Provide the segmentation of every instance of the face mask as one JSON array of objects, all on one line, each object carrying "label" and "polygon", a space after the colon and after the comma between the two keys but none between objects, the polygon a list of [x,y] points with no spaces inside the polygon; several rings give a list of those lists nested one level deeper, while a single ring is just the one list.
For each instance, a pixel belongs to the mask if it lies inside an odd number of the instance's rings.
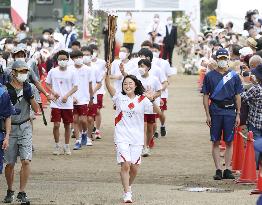
[{"label": "face mask", "polygon": [[32,47],[31,46],[27,46],[27,51],[31,51]]},{"label": "face mask", "polygon": [[223,68],[227,67],[228,64],[226,60],[219,60],[217,63],[218,67]]},{"label": "face mask", "polygon": [[159,18],[154,18],[154,23],[159,23]]},{"label": "face mask", "polygon": [[43,37],[43,39],[48,40],[49,39],[49,35],[48,34],[44,34]]},{"label": "face mask", "polygon": [[143,68],[139,68],[139,70],[138,70],[141,76],[145,75],[145,69]]},{"label": "face mask", "polygon": [[69,32],[72,30],[71,26],[66,26],[65,29],[68,33]]},{"label": "face mask", "polygon": [[25,62],[25,58],[17,58],[14,60],[18,61],[22,61]]},{"label": "face mask", "polygon": [[82,64],[83,66],[83,58],[78,58],[74,60],[75,65],[81,66]]},{"label": "face mask", "polygon": [[158,52],[153,52],[153,56],[156,58],[159,58],[160,53]]},{"label": "face mask", "polygon": [[167,21],[168,25],[170,25],[174,22],[171,20],[169,20]]},{"label": "face mask", "polygon": [[20,72],[16,78],[20,83],[22,83],[26,81],[28,76],[28,74],[20,74]]},{"label": "face mask", "polygon": [[97,55],[97,53],[95,52],[93,52],[92,59],[96,59]]},{"label": "face mask", "polygon": [[43,47],[46,48],[50,47],[49,46],[49,43],[43,43]]},{"label": "face mask", "polygon": [[67,66],[68,61],[66,60],[60,60],[59,59],[58,64],[60,67],[61,68],[66,68]]},{"label": "face mask", "polygon": [[123,60],[126,59],[127,55],[127,53],[123,52],[119,52],[119,59]]},{"label": "face mask", "polygon": [[37,48],[37,43],[32,43],[32,48]]},{"label": "face mask", "polygon": [[83,56],[83,63],[86,64],[90,63],[91,61],[91,56]]}]

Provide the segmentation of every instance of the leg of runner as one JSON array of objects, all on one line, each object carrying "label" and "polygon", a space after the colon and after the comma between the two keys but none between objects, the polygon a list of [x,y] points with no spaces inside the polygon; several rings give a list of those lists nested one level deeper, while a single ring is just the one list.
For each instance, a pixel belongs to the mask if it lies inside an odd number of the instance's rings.
[{"label": "leg of runner", "polygon": [[59,130],[60,126],[60,122],[54,122],[53,130],[53,134],[55,142],[55,148],[53,152],[54,155],[60,155],[61,153],[61,148],[59,144],[59,140],[60,134]]},{"label": "leg of runner", "polygon": [[22,167],[21,165],[20,176],[20,188],[19,192],[24,192],[25,190],[26,185],[30,174],[30,161],[28,160],[21,160],[21,163]]},{"label": "leg of runner", "polygon": [[94,118],[92,116],[88,116],[88,133],[91,138],[94,138],[92,137],[92,133],[94,126]]},{"label": "leg of runner", "polygon": [[80,134],[79,124],[80,124],[79,120],[79,116],[78,114],[74,114],[74,134],[76,139],[74,147],[74,150],[78,150],[81,149],[81,142],[79,138]]},{"label": "leg of runner", "polygon": [[[137,174],[139,166],[138,164],[131,164],[130,169],[130,171],[129,176],[130,174],[129,182],[129,186],[130,188],[133,183]],[[132,190],[127,190],[130,191]]]},{"label": "leg of runner", "polygon": [[101,139],[100,129],[102,118],[101,113],[101,109],[97,109],[97,114],[95,118],[96,129],[95,134],[95,138],[97,139]]},{"label": "leg of runner", "polygon": [[121,165],[121,170],[120,172],[121,180],[124,190],[125,193],[129,191],[129,183],[130,175],[129,177],[130,167],[130,162],[122,162]]},{"label": "leg of runner", "polygon": [[163,110],[161,111],[162,113],[159,117],[161,125],[160,129],[161,135],[161,136],[165,136],[166,135],[166,131],[165,126],[166,117],[164,112],[166,111]]},{"label": "leg of runner", "polygon": [[222,171],[220,161],[220,151],[219,144],[220,146],[220,141],[214,141],[212,144],[212,154],[216,169],[216,173],[214,177],[213,176],[214,180],[221,180],[222,178]]},{"label": "leg of runner", "polygon": [[65,132],[64,134],[65,138],[64,153],[67,155],[71,155],[70,146],[69,148],[70,134],[70,123],[64,123]]}]

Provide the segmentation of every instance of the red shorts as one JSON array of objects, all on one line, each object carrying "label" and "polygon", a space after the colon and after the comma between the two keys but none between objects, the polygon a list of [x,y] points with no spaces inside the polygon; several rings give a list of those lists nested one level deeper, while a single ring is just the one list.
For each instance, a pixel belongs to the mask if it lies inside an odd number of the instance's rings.
[{"label": "red shorts", "polygon": [[73,110],[71,109],[66,109],[52,108],[51,111],[51,122],[61,122],[61,118],[62,119],[64,124],[71,123],[73,123]]},{"label": "red shorts", "polygon": [[156,114],[144,114],[144,122],[151,123],[155,123],[156,122],[155,118],[156,120]]},{"label": "red shorts", "polygon": [[161,98],[162,102],[160,108],[162,111],[167,110],[167,98]]},{"label": "red shorts", "polygon": [[87,115],[87,116],[91,117],[95,117],[97,114],[97,104],[93,104],[87,107],[89,108],[86,110],[88,110]]},{"label": "red shorts", "polygon": [[88,107],[86,103],[85,105],[74,105],[74,107],[73,114],[76,115],[83,116],[87,116],[88,111]]},{"label": "red shorts", "polygon": [[97,97],[97,109],[101,109],[103,106],[103,94],[98,94]]}]

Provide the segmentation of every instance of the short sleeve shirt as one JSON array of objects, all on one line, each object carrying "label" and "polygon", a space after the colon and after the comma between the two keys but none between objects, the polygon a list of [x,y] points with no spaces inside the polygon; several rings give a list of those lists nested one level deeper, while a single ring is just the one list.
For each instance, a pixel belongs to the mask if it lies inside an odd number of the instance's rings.
[{"label": "short sleeve shirt", "polygon": [[[243,92],[243,88],[241,80],[239,76],[235,75],[234,77],[227,82],[226,82],[222,88],[216,96],[214,96],[213,100],[221,101],[228,100],[234,100],[236,95],[241,94],[239,93]],[[231,70],[228,72],[222,75],[222,74],[215,70],[208,72],[205,77],[203,82],[203,86],[201,92],[204,94],[209,95],[209,96],[212,101],[211,97],[215,89],[218,84],[223,78],[223,77],[227,75]],[[210,110],[210,114],[217,115],[235,115],[235,110],[231,109],[224,109],[220,108],[211,101]]]}]

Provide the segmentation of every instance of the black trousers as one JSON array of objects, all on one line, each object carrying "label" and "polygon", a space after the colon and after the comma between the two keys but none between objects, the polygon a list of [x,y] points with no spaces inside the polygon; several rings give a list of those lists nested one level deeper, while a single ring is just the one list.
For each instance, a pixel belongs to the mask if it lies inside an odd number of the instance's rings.
[{"label": "black trousers", "polygon": [[172,66],[172,59],[174,47],[168,47],[164,46],[163,53],[162,59],[163,58],[164,59],[168,59],[171,66]]},{"label": "black trousers", "polygon": [[123,43],[123,47],[125,47],[129,49],[130,54],[132,54],[132,50],[133,50],[134,43]]}]

